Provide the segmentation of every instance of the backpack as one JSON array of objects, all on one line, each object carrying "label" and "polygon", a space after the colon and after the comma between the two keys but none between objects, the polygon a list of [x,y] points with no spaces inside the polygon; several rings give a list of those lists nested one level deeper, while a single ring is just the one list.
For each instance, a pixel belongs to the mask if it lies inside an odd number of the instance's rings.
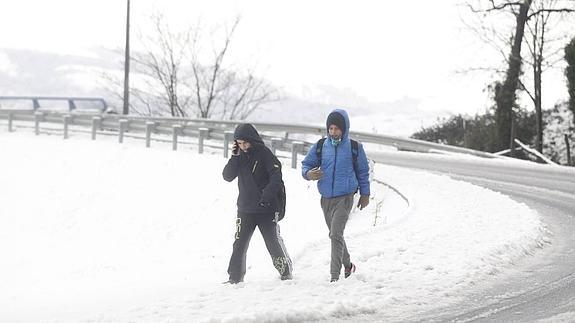
[{"label": "backpack", "polygon": [[282,178],[281,184],[281,188],[278,192],[277,194],[278,206],[278,210],[276,213],[278,216],[278,221],[279,221],[283,219],[285,215],[286,203],[286,192],[285,185]]},{"label": "backpack", "polygon": [[[286,190],[284,181],[281,178],[281,186],[277,193],[276,192],[276,197],[278,202],[278,206],[277,204],[278,209],[275,213],[276,216],[277,214],[277,221],[279,221],[283,219],[285,215],[286,203]],[[274,154],[274,156],[275,162],[281,165],[281,163]]]}]

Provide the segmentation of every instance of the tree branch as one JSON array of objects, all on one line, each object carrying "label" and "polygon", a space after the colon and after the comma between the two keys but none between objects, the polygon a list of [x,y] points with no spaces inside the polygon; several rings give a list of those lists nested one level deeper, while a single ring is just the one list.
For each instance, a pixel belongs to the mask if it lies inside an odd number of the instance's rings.
[{"label": "tree branch", "polygon": [[575,9],[562,8],[560,9],[540,9],[528,15],[527,20],[531,19],[534,16],[538,15],[542,13],[570,13],[575,12]]},{"label": "tree branch", "polygon": [[492,7],[488,9],[484,10],[487,12],[504,9],[508,7],[512,7],[521,6],[523,2],[519,1],[513,2],[508,2],[498,5],[496,5],[494,0],[490,0],[489,2],[491,3]]}]

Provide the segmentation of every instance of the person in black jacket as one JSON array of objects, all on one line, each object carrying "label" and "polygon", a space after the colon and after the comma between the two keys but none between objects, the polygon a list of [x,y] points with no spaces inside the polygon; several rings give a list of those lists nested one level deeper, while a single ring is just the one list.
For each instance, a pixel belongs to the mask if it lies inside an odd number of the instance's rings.
[{"label": "person in black jacket", "polygon": [[266,246],[272,258],[273,264],[280,274],[282,280],[292,279],[292,264],[281,237],[278,222],[278,191],[283,188],[282,181],[281,164],[274,154],[267,148],[255,128],[250,124],[242,124],[235,128],[232,155],[223,171],[223,178],[230,183],[237,177],[238,181],[239,194],[237,200],[238,213],[237,214],[235,239],[228,269],[229,278],[228,282],[234,284],[242,282],[246,271],[246,255],[250,240],[257,225],[265,241]]}]

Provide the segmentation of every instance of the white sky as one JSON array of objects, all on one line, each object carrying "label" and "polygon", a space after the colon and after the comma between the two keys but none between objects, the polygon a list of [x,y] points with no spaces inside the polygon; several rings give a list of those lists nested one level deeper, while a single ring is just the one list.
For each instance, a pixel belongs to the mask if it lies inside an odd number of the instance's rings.
[{"label": "white sky", "polygon": [[[0,269],[0,322],[274,322],[327,320],[363,314],[380,314],[380,321],[414,321],[412,315],[460,300],[465,293],[476,290],[479,284],[516,273],[513,269],[520,258],[529,257],[554,240],[536,212],[502,194],[444,176],[377,164],[372,178],[397,188],[409,201],[409,205],[385,185],[372,181],[370,205],[361,212],[355,208],[346,227],[346,242],[358,272],[336,284],[329,283],[329,238],[320,207],[316,183],[303,180],[300,171],[291,169],[285,153],[283,175],[288,196],[286,217],[280,224],[285,243],[294,264],[294,280],[282,282],[273,268],[259,231],[254,233],[248,254],[245,283],[233,286],[220,284],[228,278],[226,271],[234,237],[237,189],[237,182],[227,183],[220,176],[226,161],[218,150],[208,148],[205,155],[198,155],[196,146],[180,145],[177,152],[171,151],[171,143],[152,142],[152,148],[144,148],[143,140],[126,138],[124,145],[118,144],[116,137],[99,136],[92,142],[86,134],[72,132],[70,140],[62,141],[60,127],[50,135],[35,136],[29,128],[18,128],[11,134],[0,123],[0,168],[12,170],[0,173]],[[481,163],[491,162],[474,157]]]},{"label": "white sky", "polygon": [[[435,1],[420,0],[408,1],[363,0],[358,2],[321,0],[310,1],[298,0],[284,2],[259,0],[240,1],[228,0],[177,1],[173,0],[132,0],[132,27],[145,33],[149,22],[146,17],[155,12],[163,12],[173,25],[195,25],[198,17],[208,25],[231,21],[234,16],[241,14],[242,20],[235,40],[234,55],[241,61],[256,60],[265,71],[265,75],[275,83],[295,91],[304,86],[325,84],[350,89],[373,102],[393,101],[408,96],[422,99],[422,109],[473,113],[485,110],[486,94],[482,91],[489,80],[489,75],[456,75],[454,71],[467,67],[477,67],[492,59],[494,54],[463,28],[456,5],[457,0]],[[5,6],[0,14],[0,28],[17,32],[3,32],[0,38],[1,47],[24,48],[68,53],[87,54],[92,47],[123,48],[126,1],[110,0],[75,1],[71,0],[19,0]],[[559,82],[556,92],[543,97],[552,103],[563,91]]]}]

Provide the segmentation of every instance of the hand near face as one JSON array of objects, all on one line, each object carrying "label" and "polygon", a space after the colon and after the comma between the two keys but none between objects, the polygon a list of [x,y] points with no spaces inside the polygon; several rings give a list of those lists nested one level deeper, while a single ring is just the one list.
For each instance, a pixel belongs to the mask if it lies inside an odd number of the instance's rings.
[{"label": "hand near face", "polygon": [[237,156],[239,155],[239,146],[237,142],[237,141],[234,140],[234,142],[232,148],[232,155]]}]

